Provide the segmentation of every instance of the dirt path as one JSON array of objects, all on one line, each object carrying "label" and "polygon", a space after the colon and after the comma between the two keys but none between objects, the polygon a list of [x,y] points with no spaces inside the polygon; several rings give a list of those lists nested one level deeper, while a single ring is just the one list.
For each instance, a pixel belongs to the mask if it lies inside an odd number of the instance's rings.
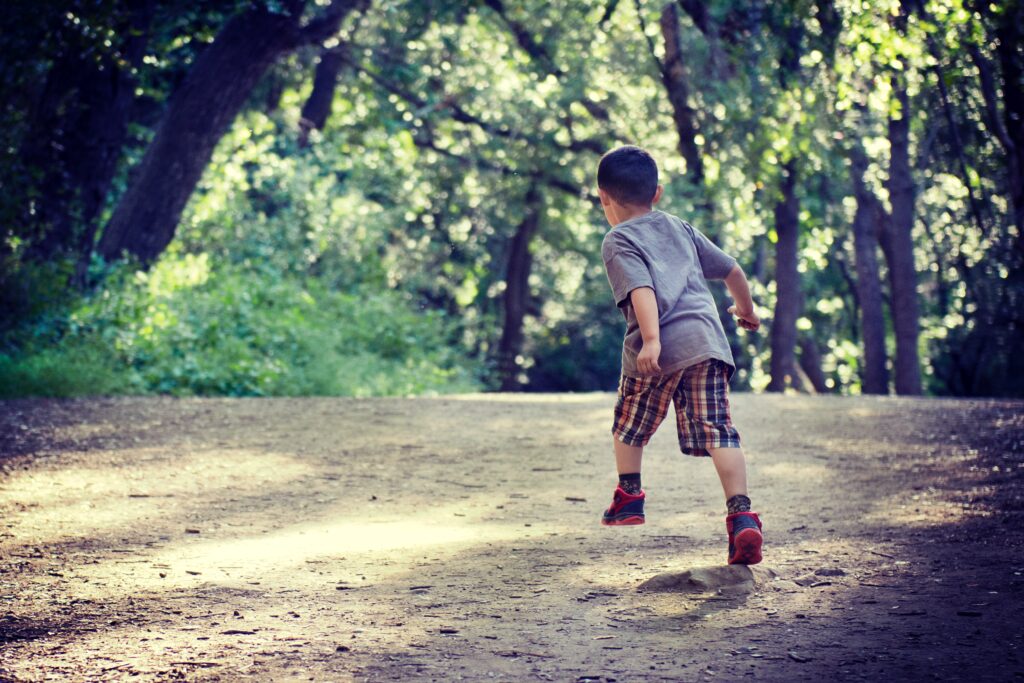
[{"label": "dirt path", "polygon": [[610,530],[597,524],[615,481],[607,432],[612,398],[609,394],[408,399],[185,400],[150,399],[0,402],[0,680],[143,681],[327,680],[622,681],[671,680],[1010,680],[1024,677],[1024,531],[1024,403],[736,395],[733,410],[750,458],[752,497],[765,522],[766,558],[753,589],[644,592],[635,587],[655,575],[724,564],[723,502],[709,461],[680,457],[667,427],[656,436],[647,455],[648,524]]}]

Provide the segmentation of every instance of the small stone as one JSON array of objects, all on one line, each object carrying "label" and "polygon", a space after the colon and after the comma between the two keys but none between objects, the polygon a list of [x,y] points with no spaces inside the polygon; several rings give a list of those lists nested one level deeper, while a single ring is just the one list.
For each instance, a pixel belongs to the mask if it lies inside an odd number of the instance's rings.
[{"label": "small stone", "polygon": [[[747,565],[727,565],[725,566],[699,567],[679,572],[668,572],[654,576],[638,586],[636,590],[658,592],[709,593],[717,592],[739,594],[751,593],[757,583],[764,580],[763,575],[758,575]],[[761,571],[770,574],[770,569]]]}]

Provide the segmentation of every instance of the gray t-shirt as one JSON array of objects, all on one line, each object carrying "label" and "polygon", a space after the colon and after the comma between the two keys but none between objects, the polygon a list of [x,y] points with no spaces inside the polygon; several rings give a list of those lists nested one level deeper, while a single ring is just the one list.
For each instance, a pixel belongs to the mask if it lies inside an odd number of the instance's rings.
[{"label": "gray t-shirt", "polygon": [[658,361],[664,375],[710,359],[719,359],[734,367],[734,360],[712,296],[705,280],[725,278],[736,265],[736,260],[726,254],[694,227],[672,215],[656,210],[618,224],[605,235],[602,253],[609,281],[617,304],[628,322],[622,353],[622,373],[630,377],[640,377],[635,361],[643,345],[639,324],[629,296],[631,291],[640,287],[649,287],[654,290],[658,306],[662,351]]}]

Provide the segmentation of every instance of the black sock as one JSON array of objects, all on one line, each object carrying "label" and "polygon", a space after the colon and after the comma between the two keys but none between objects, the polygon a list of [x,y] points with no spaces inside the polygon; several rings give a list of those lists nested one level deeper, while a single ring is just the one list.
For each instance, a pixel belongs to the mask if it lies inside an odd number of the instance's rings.
[{"label": "black sock", "polygon": [[634,495],[641,493],[641,475],[638,471],[637,473],[619,474],[619,486],[627,493]]},{"label": "black sock", "polygon": [[739,512],[749,512],[751,509],[751,503],[750,498],[745,495],[740,494],[730,497],[727,501],[727,508],[728,514],[731,514]]}]

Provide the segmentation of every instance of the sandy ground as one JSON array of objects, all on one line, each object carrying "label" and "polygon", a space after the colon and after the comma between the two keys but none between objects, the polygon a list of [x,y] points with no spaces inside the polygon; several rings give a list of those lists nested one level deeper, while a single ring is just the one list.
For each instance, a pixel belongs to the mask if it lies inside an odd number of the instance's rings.
[{"label": "sandy ground", "polygon": [[[557,681],[854,680],[1010,680],[1024,678],[1024,403],[753,395],[734,395],[734,416],[747,448],[754,505],[765,521],[766,555],[750,583],[721,587],[726,548],[722,498],[710,461],[678,455],[670,423],[651,442],[645,466],[648,523],[643,527],[603,528],[597,522],[615,483],[608,432],[613,397],[608,394],[387,399],[117,399],[0,402],[0,681],[136,681],[553,680]],[[711,582],[658,592],[637,590],[645,580],[688,569]]]}]

